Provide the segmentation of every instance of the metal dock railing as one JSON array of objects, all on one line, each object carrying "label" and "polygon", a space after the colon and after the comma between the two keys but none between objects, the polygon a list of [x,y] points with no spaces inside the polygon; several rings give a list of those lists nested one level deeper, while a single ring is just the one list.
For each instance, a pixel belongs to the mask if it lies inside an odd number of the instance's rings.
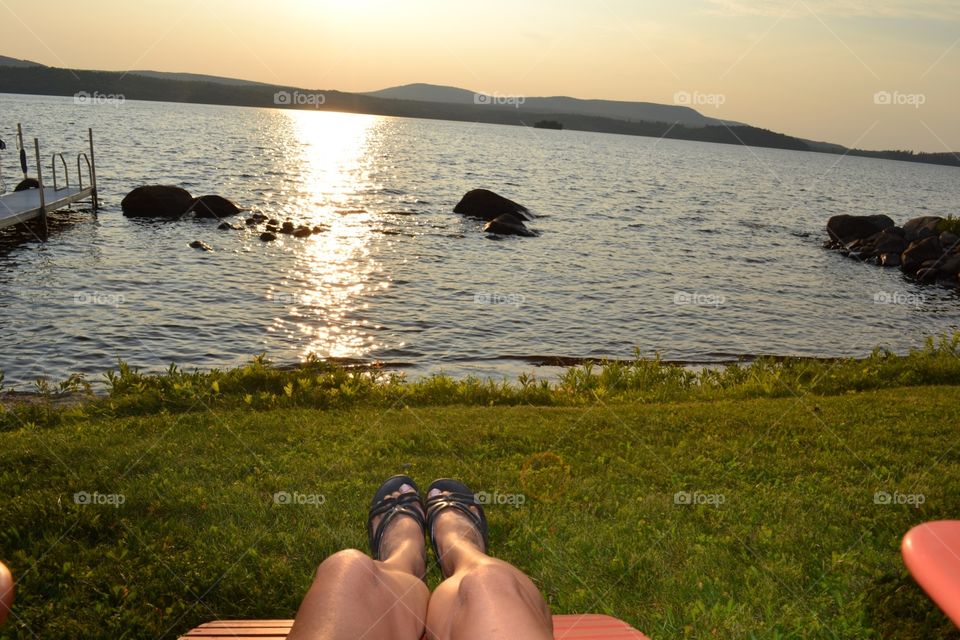
[{"label": "metal dock railing", "polygon": [[[7,185],[2,172],[2,162],[0,162],[0,223],[1,229],[39,219],[43,238],[47,235],[47,214],[79,201],[90,199],[95,215],[98,209],[96,169],[92,129],[88,129],[89,153],[82,151],[77,154],[77,180],[75,185],[71,185],[67,163],[62,153],[53,153],[51,157],[51,173],[53,186],[44,185],[39,139],[34,137],[37,188],[30,188],[19,191],[7,192]],[[22,126],[17,124],[17,140],[21,170],[24,180],[28,177],[27,156],[23,142]],[[63,184],[58,183],[57,162],[62,166]],[[83,176],[83,167],[85,163],[89,182],[84,187]]]}]

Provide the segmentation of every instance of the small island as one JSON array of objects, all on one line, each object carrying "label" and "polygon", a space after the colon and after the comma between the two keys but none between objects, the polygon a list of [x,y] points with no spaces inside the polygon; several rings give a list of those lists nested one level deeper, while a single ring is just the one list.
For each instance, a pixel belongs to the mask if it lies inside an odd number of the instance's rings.
[{"label": "small island", "polygon": [[563,130],[563,125],[561,122],[554,120],[542,120],[533,124],[534,128],[545,129]]}]

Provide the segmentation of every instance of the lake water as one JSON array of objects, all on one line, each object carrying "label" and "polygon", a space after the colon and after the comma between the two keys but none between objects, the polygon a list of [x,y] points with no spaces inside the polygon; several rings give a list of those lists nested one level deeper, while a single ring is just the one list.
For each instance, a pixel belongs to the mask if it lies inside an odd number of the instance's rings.
[{"label": "lake water", "polygon": [[[16,122],[23,122],[27,136],[39,136],[48,165],[52,151],[83,151],[87,126],[94,129],[102,209],[97,219],[85,212],[58,226],[48,241],[0,239],[0,364],[8,386],[79,371],[95,381],[120,358],[147,370],[161,370],[171,362],[198,368],[234,366],[261,352],[279,364],[299,361],[309,354],[393,363],[414,375],[438,372],[500,376],[535,370],[529,358],[543,356],[630,358],[638,347],[643,354],[696,363],[726,362],[745,355],[863,356],[879,345],[901,352],[922,344],[927,336],[960,329],[960,299],[951,290],[914,285],[896,271],[857,263],[821,249],[826,219],[833,214],[886,213],[901,222],[912,216],[956,214],[960,196],[957,168],[628,136],[344,114],[127,101],[122,105],[75,105],[71,98],[0,95],[0,136],[9,144],[1,159],[9,188],[17,165],[13,145]],[[217,193],[274,218],[329,228],[305,240],[288,236],[264,244],[254,231],[218,231],[214,220],[155,222],[122,218],[119,201],[138,184],[179,184],[195,194]],[[531,225],[541,237],[492,239],[481,231],[482,223],[451,213],[463,192],[485,186],[529,206],[539,216]],[[187,247],[196,238],[215,247],[212,253]]]}]

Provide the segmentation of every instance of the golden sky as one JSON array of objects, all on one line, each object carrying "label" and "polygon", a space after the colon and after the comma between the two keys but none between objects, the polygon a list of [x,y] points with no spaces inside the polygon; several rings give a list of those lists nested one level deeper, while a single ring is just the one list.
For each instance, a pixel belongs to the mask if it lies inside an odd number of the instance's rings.
[{"label": "golden sky", "polygon": [[589,0],[487,0],[469,3],[455,0],[200,0],[67,2],[63,0],[0,0],[0,24],[4,25],[1,54],[58,66],[114,70],[143,69],[214,74],[322,90],[366,91],[415,82],[453,85],[476,91],[527,96],[552,95],[673,103],[678,93],[694,96],[703,114],[735,120],[803,137],[865,148],[905,148],[930,151],[960,151],[960,125],[955,114],[960,100],[960,3],[956,0]]}]

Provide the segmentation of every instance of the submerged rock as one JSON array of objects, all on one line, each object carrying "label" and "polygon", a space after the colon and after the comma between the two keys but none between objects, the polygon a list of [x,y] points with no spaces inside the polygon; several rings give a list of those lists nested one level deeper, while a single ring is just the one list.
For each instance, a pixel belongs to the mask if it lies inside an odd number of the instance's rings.
[{"label": "submerged rock", "polygon": [[276,241],[277,237],[274,233],[267,231],[260,233],[260,239],[265,242]]},{"label": "submerged rock", "polygon": [[499,216],[487,223],[483,228],[484,232],[503,235],[518,235],[528,237],[533,237],[539,235],[525,226],[523,218],[511,213],[507,213]]},{"label": "submerged rock", "polygon": [[220,218],[235,215],[241,211],[242,209],[228,199],[218,195],[206,195],[195,198],[191,209],[197,218]]},{"label": "submerged rock", "polygon": [[485,189],[475,189],[465,194],[454,208],[454,212],[482,219],[486,221],[492,221],[502,214],[514,214],[522,220],[531,220],[532,216],[527,208],[492,191]]},{"label": "submerged rock", "polygon": [[123,215],[129,217],[149,217],[178,218],[189,211],[194,202],[193,196],[186,190],[176,186],[168,185],[148,185],[135,188],[124,197],[121,203]]},{"label": "submerged rock", "polygon": [[202,241],[198,240],[195,240],[189,243],[190,248],[201,249],[204,251],[213,251],[213,247]]}]

